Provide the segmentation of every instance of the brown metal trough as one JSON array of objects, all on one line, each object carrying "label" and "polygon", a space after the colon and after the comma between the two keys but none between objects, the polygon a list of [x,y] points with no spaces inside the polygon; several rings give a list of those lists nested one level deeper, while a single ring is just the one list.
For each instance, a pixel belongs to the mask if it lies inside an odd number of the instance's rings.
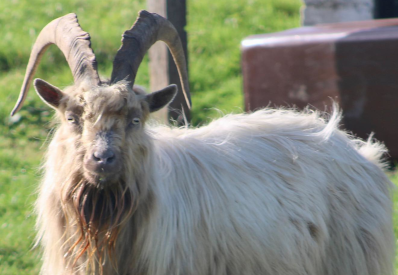
[{"label": "brown metal trough", "polygon": [[242,67],[246,110],[248,111],[267,106],[287,106],[301,108],[309,105],[324,112],[326,105],[329,111],[333,100],[341,106],[344,116],[343,123],[345,128],[362,138],[367,138],[371,132],[375,133],[375,138],[384,142],[388,148],[392,159],[398,160],[398,19],[388,19],[357,22],[328,24],[311,27],[303,27],[277,33],[251,36],[242,41]]}]

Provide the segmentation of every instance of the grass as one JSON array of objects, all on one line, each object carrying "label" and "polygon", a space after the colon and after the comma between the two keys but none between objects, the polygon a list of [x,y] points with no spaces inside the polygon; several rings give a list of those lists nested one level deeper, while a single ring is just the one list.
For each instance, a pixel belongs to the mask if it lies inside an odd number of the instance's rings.
[{"label": "grass", "polygon": [[[0,0],[0,32],[2,36],[0,44],[0,214],[0,275],[37,274],[40,266],[40,256],[37,250],[32,250],[35,234],[32,207],[35,200],[35,191],[40,177],[39,172],[40,161],[46,146],[45,141],[51,127],[50,120],[53,112],[40,101],[32,89],[23,108],[15,119],[10,119],[9,114],[17,98],[32,45],[43,26],[55,18],[71,12],[77,13],[83,29],[90,32],[92,39],[92,46],[96,54],[101,75],[110,77],[113,58],[120,45],[120,35],[134,22],[138,10],[145,8],[145,1],[63,0],[56,1],[34,0]],[[243,107],[242,82],[240,68],[240,41],[248,35],[279,31],[299,26],[299,9],[302,1],[298,0],[189,0],[188,7],[189,66],[193,105],[192,118],[193,125],[200,125],[219,115],[217,108],[225,113],[242,111]],[[46,53],[35,75],[61,88],[70,85],[72,81],[71,73],[61,52],[54,45]],[[147,58],[145,58],[137,77],[137,83],[147,87],[149,82]],[[398,208],[396,203],[394,218],[396,233],[398,230]],[[392,179],[397,183],[398,175],[392,175]],[[394,201],[398,201],[396,193]]]},{"label": "grass", "polygon": [[0,164],[1,162],[0,175],[0,233],[2,237],[0,240],[0,274],[37,274],[39,257],[35,252],[31,251],[34,235],[34,218],[31,211],[34,198],[37,177],[36,173],[40,156],[37,152],[38,148],[26,147],[21,147],[24,153],[23,154],[16,154],[11,144],[1,143]]}]

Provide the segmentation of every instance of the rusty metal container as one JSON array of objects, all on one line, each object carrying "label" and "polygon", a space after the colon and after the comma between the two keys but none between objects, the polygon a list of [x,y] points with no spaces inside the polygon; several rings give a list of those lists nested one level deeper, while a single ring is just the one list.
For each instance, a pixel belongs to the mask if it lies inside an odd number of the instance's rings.
[{"label": "rusty metal container", "polygon": [[343,111],[343,127],[360,137],[367,138],[373,131],[377,139],[383,141],[388,148],[392,159],[398,160],[398,19],[388,19],[356,22],[328,24],[309,27],[303,27],[277,33],[251,36],[242,41],[242,68],[246,110],[248,111],[267,106],[294,106],[300,108],[310,105],[314,108],[324,111],[326,106],[331,106],[333,100],[339,104]]}]

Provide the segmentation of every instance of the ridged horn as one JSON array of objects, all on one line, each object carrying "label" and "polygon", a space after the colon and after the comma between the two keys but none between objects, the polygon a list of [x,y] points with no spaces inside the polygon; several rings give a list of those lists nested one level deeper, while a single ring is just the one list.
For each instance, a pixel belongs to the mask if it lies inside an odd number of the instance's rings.
[{"label": "ridged horn", "polygon": [[145,54],[153,44],[159,40],[165,42],[169,48],[178,70],[185,99],[189,108],[191,107],[191,102],[189,88],[187,69],[186,61],[181,41],[177,32],[173,25],[166,19],[155,13],[150,13],[144,10],[140,10],[138,18],[130,30],[125,31],[122,37],[122,45],[115,57],[113,64],[113,69],[111,79],[112,84],[122,80],[127,80],[133,86],[137,72]]},{"label": "ridged horn", "polygon": [[95,56],[91,48],[90,35],[81,29],[76,14],[72,13],[56,19],[46,25],[40,33],[32,49],[25,76],[18,100],[11,114],[14,115],[22,106],[25,99],[34,75],[42,56],[50,45],[55,44],[63,53],[67,61],[72,72],[75,84],[82,82],[84,80],[89,81],[96,86],[101,82],[97,70],[97,64]]}]

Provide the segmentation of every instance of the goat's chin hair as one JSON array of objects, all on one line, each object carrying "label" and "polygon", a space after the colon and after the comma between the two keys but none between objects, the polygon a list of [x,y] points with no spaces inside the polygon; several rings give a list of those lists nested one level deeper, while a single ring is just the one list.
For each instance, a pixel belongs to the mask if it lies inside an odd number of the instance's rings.
[{"label": "goat's chin hair", "polygon": [[[110,184],[103,188],[99,188],[88,181],[81,174],[76,173],[70,183],[65,185],[63,189],[63,194],[62,205],[66,220],[66,233],[64,246],[67,252],[66,255],[73,269],[78,262],[87,265],[90,270],[95,268],[97,262],[100,269],[107,257],[110,261],[115,268],[117,268],[113,261],[113,256],[117,238],[121,229],[126,222],[133,214],[136,208],[137,202],[134,198],[132,192],[123,179],[121,179],[116,183]],[[85,260],[81,260],[83,255]]]}]

